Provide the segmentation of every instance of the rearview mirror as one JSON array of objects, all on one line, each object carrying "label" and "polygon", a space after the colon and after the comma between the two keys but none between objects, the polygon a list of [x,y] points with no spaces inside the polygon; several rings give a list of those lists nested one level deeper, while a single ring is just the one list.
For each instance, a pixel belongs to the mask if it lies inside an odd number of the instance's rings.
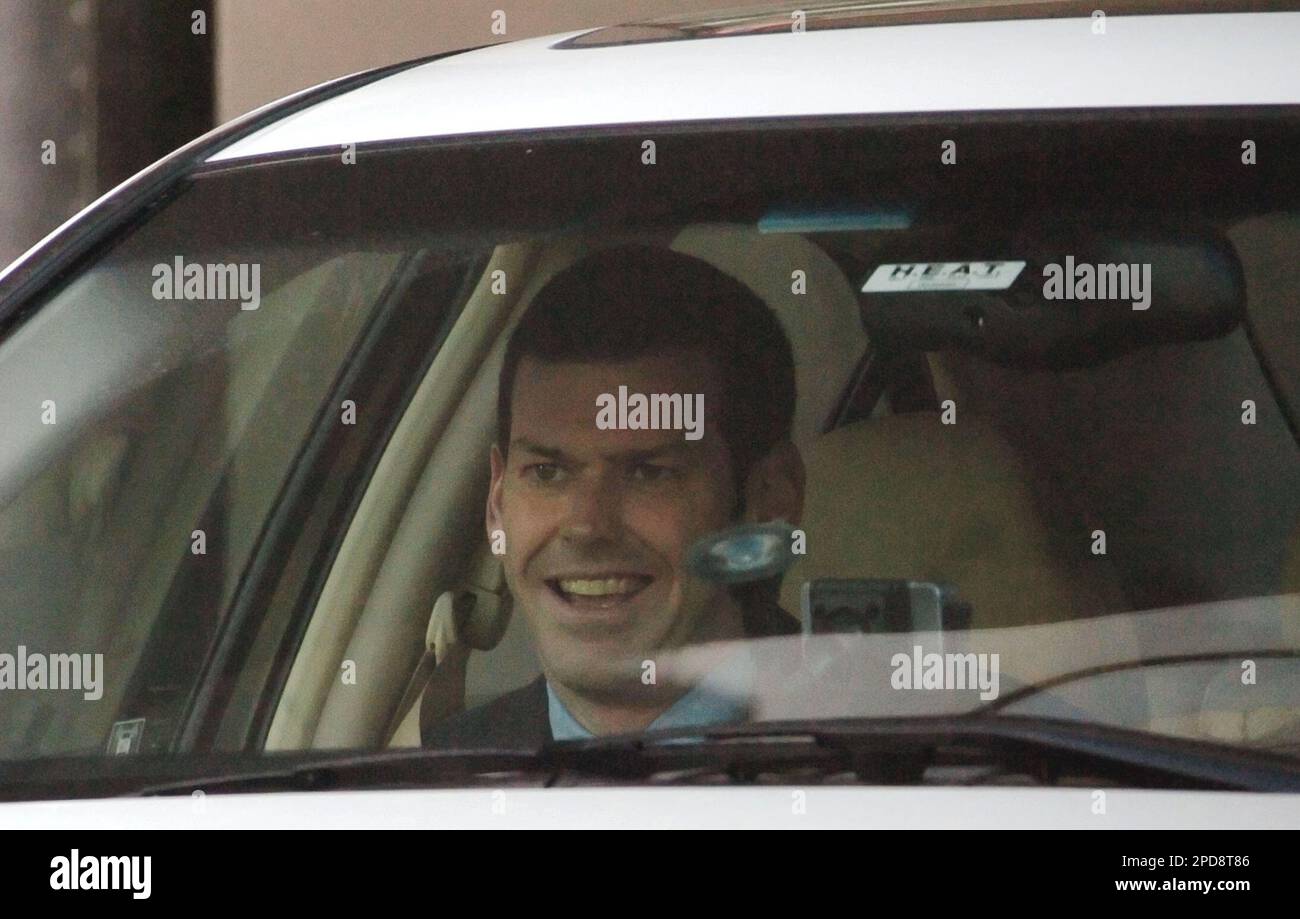
[{"label": "rearview mirror", "polygon": [[1131,223],[1103,228],[1036,221],[999,242],[986,230],[911,233],[877,256],[859,286],[863,320],[873,341],[885,347],[927,351],[954,348],[976,352],[998,362],[1054,368],[1089,366],[1147,345],[1218,337],[1238,326],[1245,313],[1244,276],[1235,250],[1225,236],[1210,228],[1167,227]]}]

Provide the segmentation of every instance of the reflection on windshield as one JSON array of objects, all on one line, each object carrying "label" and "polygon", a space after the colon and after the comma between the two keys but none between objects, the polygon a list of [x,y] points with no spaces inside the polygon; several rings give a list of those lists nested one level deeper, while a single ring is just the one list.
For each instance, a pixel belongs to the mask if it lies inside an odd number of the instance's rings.
[{"label": "reflection on windshield", "polygon": [[970,631],[802,635],[687,649],[656,660],[657,679],[679,686],[695,686],[745,706],[755,721],[979,714],[1034,715],[1262,748],[1297,755],[1300,738],[1300,593],[1114,615],[1064,623]]}]

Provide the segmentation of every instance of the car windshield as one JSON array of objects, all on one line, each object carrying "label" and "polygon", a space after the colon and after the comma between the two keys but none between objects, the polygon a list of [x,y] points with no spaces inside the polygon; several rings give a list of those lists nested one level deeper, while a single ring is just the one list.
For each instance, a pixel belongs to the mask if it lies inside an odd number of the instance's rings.
[{"label": "car windshield", "polygon": [[1300,318],[1300,200],[1295,177],[1262,152],[1297,140],[1294,116],[1272,114],[1251,141],[1237,115],[1210,112],[781,122],[391,144],[200,168],[2,321],[0,362],[0,796],[58,760],[63,793],[128,762],[142,785],[230,754],[270,760],[332,750],[535,751],[571,742],[743,724],[1006,718],[1103,727],[1300,760]]}]

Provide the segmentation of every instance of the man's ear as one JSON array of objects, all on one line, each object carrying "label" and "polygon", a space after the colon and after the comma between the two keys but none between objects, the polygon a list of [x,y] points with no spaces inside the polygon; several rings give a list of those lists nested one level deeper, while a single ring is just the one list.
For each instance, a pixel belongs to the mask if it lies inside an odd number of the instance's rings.
[{"label": "man's ear", "polygon": [[744,522],[753,523],[781,520],[797,526],[802,516],[806,473],[801,454],[791,441],[782,441],[751,468],[744,486]]},{"label": "man's ear", "polygon": [[506,462],[497,444],[493,443],[490,452],[490,462],[491,478],[486,507],[485,520],[487,533],[490,541],[495,530],[503,529],[503,518],[501,504],[503,483],[505,474]]}]

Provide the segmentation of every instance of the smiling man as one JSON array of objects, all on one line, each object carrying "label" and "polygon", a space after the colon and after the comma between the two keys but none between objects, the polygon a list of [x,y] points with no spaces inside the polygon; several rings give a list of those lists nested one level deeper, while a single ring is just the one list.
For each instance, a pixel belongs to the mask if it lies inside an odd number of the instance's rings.
[{"label": "smiling man", "polygon": [[693,577],[686,568],[687,551],[699,538],[738,523],[781,519],[796,524],[803,506],[804,469],[790,436],[795,400],[794,369],[789,342],[774,315],[748,288],[701,260],[663,249],[623,245],[599,251],[557,274],[539,293],[510,337],[500,377],[497,440],[491,450],[486,530],[505,534],[504,570],[516,607],[528,623],[544,672],[537,682],[426,730],[426,746],[529,746],[550,740],[743,719],[743,708],[696,688],[646,678],[648,664],[664,653],[694,645],[793,632],[797,623],[776,605],[773,582],[730,589]]}]

